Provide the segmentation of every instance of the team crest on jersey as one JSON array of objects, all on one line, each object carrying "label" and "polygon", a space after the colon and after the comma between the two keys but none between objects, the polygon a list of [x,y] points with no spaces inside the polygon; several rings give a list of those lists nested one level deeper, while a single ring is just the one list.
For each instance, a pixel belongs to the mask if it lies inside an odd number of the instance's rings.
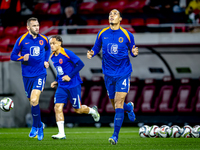
[{"label": "team crest on jersey", "polygon": [[121,43],[122,43],[124,39],[122,38],[124,37],[119,37],[118,41]]},{"label": "team crest on jersey", "polygon": [[43,40],[40,40],[39,43],[41,45],[43,45],[44,41],[43,43]]},{"label": "team crest on jersey", "polygon": [[61,65],[63,62],[63,61],[60,57],[59,62]]},{"label": "team crest on jersey", "polygon": [[30,55],[33,56],[39,56],[40,54],[40,47],[36,46],[32,46],[31,48],[30,46]]}]

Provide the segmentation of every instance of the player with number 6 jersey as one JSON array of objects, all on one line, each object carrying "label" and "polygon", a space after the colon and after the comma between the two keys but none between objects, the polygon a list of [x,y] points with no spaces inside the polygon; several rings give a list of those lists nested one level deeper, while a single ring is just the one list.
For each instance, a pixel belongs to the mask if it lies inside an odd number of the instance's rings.
[{"label": "player with number 6 jersey", "polygon": [[19,37],[16,42],[14,46],[13,50],[11,54],[11,60],[16,61],[21,61],[21,64],[23,80],[26,96],[27,96],[30,102],[31,106],[31,111],[33,119],[33,124],[30,132],[29,135],[30,138],[38,138],[38,140],[42,140],[44,136],[43,131],[44,125],[41,121],[40,109],[39,104],[39,99],[40,95],[44,88],[47,73],[46,70],[49,66],[48,60],[50,55],[50,45],[48,39],[45,35],[39,34],[39,23],[37,18],[32,17],[27,20],[27,26],[28,32]]},{"label": "player with number 6 jersey", "polygon": [[87,52],[87,58],[90,59],[100,52],[102,47],[102,68],[104,75],[104,80],[108,95],[111,102],[115,111],[114,127],[114,131],[113,135],[109,138],[109,142],[114,145],[116,145],[118,141],[118,135],[123,122],[124,116],[124,111],[126,111],[130,120],[133,121],[135,120],[135,115],[133,109],[135,105],[131,102],[127,103],[129,104],[124,103],[126,95],[129,91],[130,82],[130,78],[132,70],[132,66],[128,55],[130,50],[131,57],[136,57],[138,54],[138,47],[135,47],[134,37],[129,31],[125,29],[120,26],[120,21],[121,23],[122,19],[120,12],[116,9],[112,9],[109,14],[109,20],[110,26],[105,28],[101,29],[98,34],[94,45],[92,48],[92,50]]},{"label": "player with number 6 jersey", "polygon": [[62,47],[61,48],[62,43],[62,39],[59,35],[55,35],[50,38],[50,43],[51,49],[53,53],[51,55],[51,59],[57,71],[57,76],[56,81],[51,82],[51,87],[54,88],[58,85],[55,95],[54,100],[55,106],[54,106],[56,121],[58,127],[59,133],[55,135],[51,135],[53,139],[66,139],[65,133],[64,130],[64,119],[63,108],[66,104],[67,106],[68,98],[76,113],[83,114],[91,114],[95,121],[99,121],[100,117],[97,106],[94,106],[91,108],[85,105],[81,105],[81,85],[82,81],[80,77],[79,72],[84,66],[84,64],[78,56],[73,53],[73,52]]}]

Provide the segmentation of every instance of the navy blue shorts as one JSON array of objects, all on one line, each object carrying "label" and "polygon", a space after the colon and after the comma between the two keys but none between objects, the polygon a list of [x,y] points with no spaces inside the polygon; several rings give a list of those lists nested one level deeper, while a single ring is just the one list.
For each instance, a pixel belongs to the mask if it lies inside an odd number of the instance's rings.
[{"label": "navy blue shorts", "polygon": [[104,79],[104,80],[108,95],[110,99],[114,99],[115,95],[115,92],[124,92],[128,93],[130,88],[130,79],[131,75],[130,74],[128,75],[123,76],[119,77],[115,77],[107,76],[105,74]]},{"label": "navy blue shorts", "polygon": [[68,101],[69,98],[71,105],[72,103],[73,108],[77,109],[81,108],[81,85],[78,85],[78,86],[71,88],[67,88],[59,87],[58,85],[58,87],[55,94],[54,98],[54,102],[55,104],[58,103],[64,103],[66,105]]},{"label": "navy blue shorts", "polygon": [[46,75],[42,74],[44,75],[40,75],[36,77],[23,77],[23,81],[26,95],[29,99],[30,98],[32,90],[35,89],[39,89],[37,90],[43,91],[45,84],[46,79]]}]

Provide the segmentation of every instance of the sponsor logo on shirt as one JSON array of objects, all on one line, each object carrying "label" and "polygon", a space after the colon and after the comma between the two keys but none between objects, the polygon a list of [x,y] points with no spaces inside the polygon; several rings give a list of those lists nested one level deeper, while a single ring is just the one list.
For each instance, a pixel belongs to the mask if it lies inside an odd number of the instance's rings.
[{"label": "sponsor logo on shirt", "polygon": [[109,43],[107,47],[107,50],[109,54],[118,54],[118,44],[113,43]]},{"label": "sponsor logo on shirt", "polygon": [[40,54],[40,47],[36,46],[32,46],[31,48],[30,46],[30,55],[33,56],[39,56]]}]

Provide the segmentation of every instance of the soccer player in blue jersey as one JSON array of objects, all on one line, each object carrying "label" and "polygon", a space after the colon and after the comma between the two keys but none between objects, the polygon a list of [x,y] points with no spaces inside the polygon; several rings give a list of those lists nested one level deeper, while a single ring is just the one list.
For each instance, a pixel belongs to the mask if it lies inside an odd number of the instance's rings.
[{"label": "soccer player in blue jersey", "polygon": [[40,109],[39,104],[39,99],[40,95],[44,88],[47,73],[46,70],[49,66],[48,60],[50,55],[50,45],[48,39],[45,35],[39,34],[39,23],[37,18],[32,17],[27,20],[27,26],[28,32],[27,32],[18,38],[14,46],[13,50],[11,54],[11,60],[16,61],[21,61],[21,64],[23,80],[26,96],[27,96],[30,102],[31,106],[31,111],[33,119],[33,124],[31,130],[29,134],[29,137],[34,138],[38,137],[38,140],[42,140],[44,136],[43,131],[44,125],[41,121]]},{"label": "soccer player in blue jersey", "polygon": [[109,20],[110,26],[105,28],[101,29],[97,35],[96,41],[91,51],[87,51],[87,58],[90,59],[96,55],[102,49],[102,55],[103,53],[102,62],[102,68],[104,75],[104,80],[107,91],[112,104],[115,110],[114,127],[114,131],[113,135],[109,138],[109,142],[114,145],[117,144],[119,132],[123,122],[124,116],[124,111],[126,111],[130,120],[133,121],[135,120],[135,115],[133,110],[135,105],[131,102],[127,103],[129,104],[124,103],[126,95],[129,91],[130,85],[130,78],[132,70],[132,66],[130,62],[129,55],[128,57],[129,50],[132,57],[138,56],[138,47],[135,47],[134,38],[132,34],[128,31],[120,26],[120,22],[122,19],[121,15],[119,11],[114,8],[109,14]]},{"label": "soccer player in blue jersey", "polygon": [[58,127],[59,133],[55,135],[51,135],[53,139],[64,139],[66,138],[64,130],[64,121],[63,106],[67,104],[68,100],[69,99],[76,113],[81,114],[91,114],[95,121],[99,121],[100,117],[99,112],[98,114],[97,106],[94,106],[91,108],[85,105],[81,105],[81,85],[82,81],[80,77],[79,72],[84,66],[84,64],[78,56],[73,53],[73,52],[62,47],[62,39],[59,35],[55,35],[50,38],[50,43],[51,49],[53,53],[51,55],[51,59],[57,71],[57,76],[56,81],[55,81],[51,83],[51,87],[53,88],[58,85],[55,95],[54,100],[55,106],[54,106],[56,121]]}]

